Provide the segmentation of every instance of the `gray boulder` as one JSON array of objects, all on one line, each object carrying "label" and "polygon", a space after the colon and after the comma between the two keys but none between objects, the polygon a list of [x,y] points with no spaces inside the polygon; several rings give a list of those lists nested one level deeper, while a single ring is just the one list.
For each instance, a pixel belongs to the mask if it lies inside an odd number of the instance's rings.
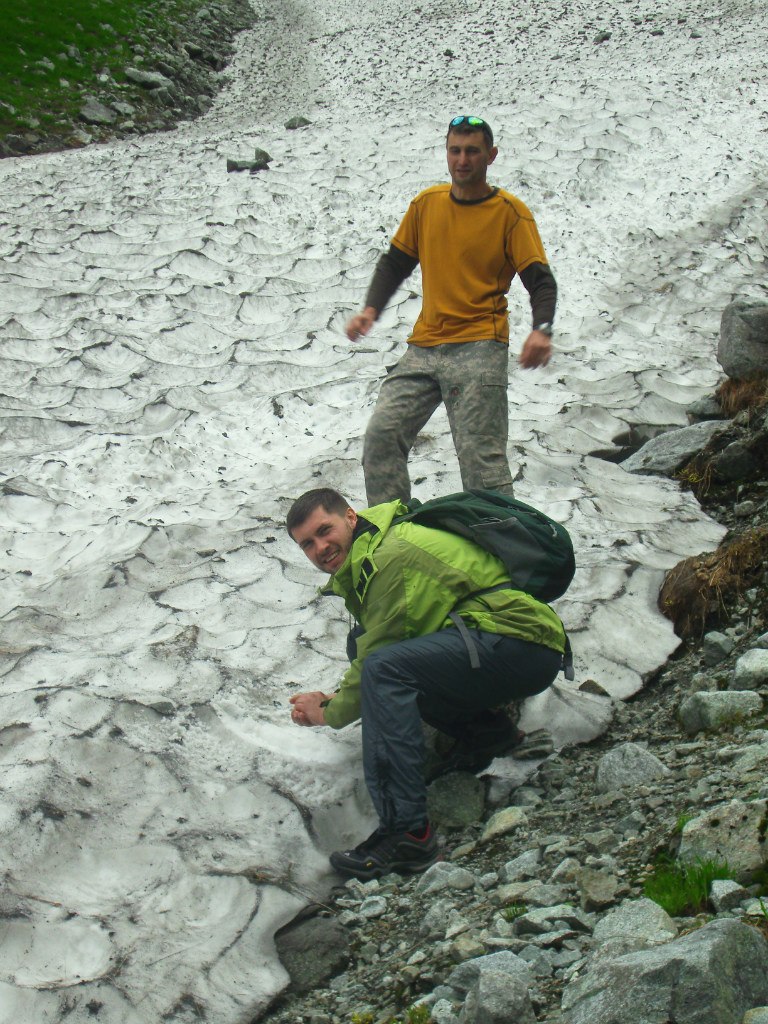
[{"label": "gray boulder", "polygon": [[638,451],[620,464],[629,473],[650,475],[655,474],[670,475],[680,468],[707,445],[713,436],[727,421],[710,420],[696,423],[661,435],[649,441]]},{"label": "gray boulder", "polygon": [[750,476],[758,470],[760,464],[753,451],[751,446],[745,438],[738,438],[728,444],[712,458],[711,467],[715,479],[722,481],[738,481]]},{"label": "gray boulder", "polygon": [[608,871],[586,867],[579,872],[577,879],[581,908],[589,912],[600,910],[616,902],[616,897],[620,884],[618,878]]},{"label": "gray boulder", "polygon": [[703,638],[701,651],[705,665],[712,666],[717,664],[730,654],[734,646],[734,640],[730,637],[718,631],[710,631]]},{"label": "gray boulder", "polygon": [[485,806],[485,789],[481,780],[469,773],[457,772],[439,777],[429,787],[427,797],[429,818],[437,826],[445,828],[460,828],[478,822],[482,819]]},{"label": "gray boulder", "polygon": [[737,882],[727,879],[715,880],[711,883],[709,896],[710,902],[716,913],[720,913],[735,909],[748,897],[747,890]]},{"label": "gray boulder", "polygon": [[762,699],[756,692],[748,691],[708,691],[695,693],[685,700],[679,709],[678,715],[685,732],[691,735],[703,730],[717,731],[759,713],[762,709]]},{"label": "gray boulder", "polygon": [[455,864],[443,861],[431,866],[419,879],[416,885],[416,892],[420,894],[428,894],[443,890],[466,891],[474,888],[478,882],[472,872]]},{"label": "gray boulder", "polygon": [[94,97],[88,96],[82,106],[79,113],[80,119],[90,124],[101,125],[110,125],[114,123],[117,117],[116,111],[98,100]]},{"label": "gray boulder", "polygon": [[349,958],[349,939],[346,930],[334,919],[323,917],[314,917],[288,926],[276,935],[275,944],[279,958],[291,978],[291,992],[304,993],[322,985],[331,977],[339,972],[347,965]]},{"label": "gray boulder", "polygon": [[725,860],[739,880],[746,880],[768,861],[768,839],[766,835],[766,816],[768,812],[768,799],[745,801],[736,799],[717,805],[687,823],[683,828],[677,857],[682,861],[690,863],[698,860]]},{"label": "gray boulder", "polygon": [[671,1021],[677,1024],[741,1024],[747,1011],[766,1002],[768,998],[768,943],[757,930],[733,919],[715,921],[694,932],[664,945],[596,963],[588,973],[569,984],[563,995],[563,1024],[660,1024]]},{"label": "gray boulder", "polygon": [[644,897],[636,900],[627,900],[599,920],[593,932],[593,939],[596,946],[601,947],[615,956],[666,943],[677,937],[678,930],[674,921],[660,906],[650,899]]},{"label": "gray boulder", "polygon": [[541,863],[541,854],[538,848],[534,848],[522,853],[512,860],[504,864],[499,872],[499,877],[502,883],[509,883],[536,877]]},{"label": "gray boulder", "polygon": [[753,690],[768,683],[768,650],[761,648],[757,648],[748,651],[737,660],[730,684],[730,690]]},{"label": "gray boulder", "polygon": [[521,958],[507,950],[466,961],[460,965],[448,976],[447,985],[466,997],[459,1018],[461,1024],[507,1024],[510,1020],[519,1024],[535,1024],[535,1015],[529,994],[532,977],[530,966]]},{"label": "gray boulder", "polygon": [[768,304],[737,300],[727,305],[722,314],[717,357],[726,374],[732,378],[743,379],[760,372],[768,372]]},{"label": "gray boulder", "polygon": [[172,82],[165,76],[158,72],[153,72],[135,68],[127,67],[124,72],[127,79],[132,82],[139,85],[143,88],[150,90],[155,90],[163,88],[167,89],[172,86]]},{"label": "gray boulder", "polygon": [[670,774],[670,770],[654,755],[638,744],[627,742],[616,746],[601,758],[596,771],[596,787],[599,792],[607,792],[625,787],[644,785],[653,782]]},{"label": "gray boulder", "polygon": [[713,395],[707,395],[690,404],[686,409],[686,414],[690,422],[693,423],[708,420],[723,419],[723,411],[717,398]]},{"label": "gray boulder", "polygon": [[762,1007],[757,1007],[748,1011],[744,1016],[742,1024],[768,1024],[768,1006],[764,1006]]},{"label": "gray boulder", "polygon": [[489,970],[481,972],[468,992],[459,1017],[460,1024],[508,1024],[513,1021],[517,1024],[536,1024],[536,1018],[526,982],[517,974],[510,975],[497,971]]},{"label": "gray boulder", "polygon": [[458,965],[450,974],[446,980],[446,984],[463,996],[483,973],[494,972],[505,974],[510,977],[520,977],[528,986],[531,982],[531,974],[527,963],[514,953],[506,950],[474,958]]}]

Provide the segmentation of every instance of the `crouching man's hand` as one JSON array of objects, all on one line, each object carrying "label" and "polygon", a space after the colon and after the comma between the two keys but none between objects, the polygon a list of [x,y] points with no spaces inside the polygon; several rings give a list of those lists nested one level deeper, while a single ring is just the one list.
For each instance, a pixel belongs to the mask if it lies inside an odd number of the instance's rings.
[{"label": "crouching man's hand", "polygon": [[319,691],[300,693],[290,697],[290,702],[293,706],[291,712],[292,721],[298,725],[307,726],[320,726],[325,725],[325,714],[321,702],[329,701],[332,697]]}]

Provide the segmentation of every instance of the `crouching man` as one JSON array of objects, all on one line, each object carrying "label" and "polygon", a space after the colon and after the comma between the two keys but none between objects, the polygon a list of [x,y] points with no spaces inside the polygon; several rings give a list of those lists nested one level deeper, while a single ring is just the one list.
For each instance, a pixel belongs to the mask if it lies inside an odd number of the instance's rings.
[{"label": "crouching man", "polygon": [[[538,693],[550,686],[560,669],[566,640],[560,619],[549,607],[517,589],[497,589],[479,596],[477,592],[500,586],[509,578],[500,560],[462,537],[409,522],[393,524],[393,518],[408,511],[399,501],[386,502],[357,513],[337,491],[325,487],[305,492],[289,509],[286,525],[290,535],[317,568],[331,576],[322,592],[340,596],[361,627],[349,666],[335,693],[305,692],[292,696],[292,720],[299,725],[341,728],[359,719],[362,723],[363,768],[366,785],[379,819],[377,831],[353,849],[334,852],[329,860],[336,871],[365,880],[394,871],[420,873],[440,858],[437,840],[427,818],[426,784],[423,773],[425,750],[422,720],[456,740],[445,761],[445,770],[479,771],[517,745],[521,734],[503,709],[506,704]],[[479,668],[471,667],[468,643],[449,615],[456,612],[479,656]]]}]

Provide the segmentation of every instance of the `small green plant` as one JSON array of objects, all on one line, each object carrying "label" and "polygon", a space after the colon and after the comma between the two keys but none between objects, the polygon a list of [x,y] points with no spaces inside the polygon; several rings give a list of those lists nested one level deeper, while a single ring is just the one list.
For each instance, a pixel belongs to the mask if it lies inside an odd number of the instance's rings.
[{"label": "small green plant", "polygon": [[684,813],[679,814],[673,830],[675,834],[681,834],[688,823],[694,819],[694,814]]},{"label": "small green plant", "polygon": [[[403,1024],[431,1024],[432,1018],[428,1008],[423,1005],[410,1007],[406,1012],[406,1016]],[[397,1024],[397,1022],[392,1023]]]},{"label": "small green plant", "polygon": [[501,912],[502,916],[506,921],[511,922],[527,913],[528,908],[525,904],[519,903],[515,903],[503,908]]},{"label": "small green plant", "polygon": [[725,861],[707,860],[700,859],[690,864],[664,861],[658,864],[645,881],[644,894],[659,905],[672,916],[683,916],[696,914],[706,910],[710,886],[713,880],[734,879],[734,874]]}]

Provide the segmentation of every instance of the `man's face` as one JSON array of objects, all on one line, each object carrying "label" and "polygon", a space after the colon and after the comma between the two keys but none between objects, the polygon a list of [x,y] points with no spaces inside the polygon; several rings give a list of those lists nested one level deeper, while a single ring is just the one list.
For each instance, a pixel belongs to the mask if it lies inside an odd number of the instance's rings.
[{"label": "man's face", "polygon": [[327,511],[324,507],[320,506],[306,519],[292,530],[292,537],[312,563],[320,570],[333,575],[346,559],[353,541],[353,533],[357,520],[357,515],[353,509],[349,508],[342,514]]},{"label": "man's face", "polygon": [[473,186],[485,182],[488,167],[495,159],[498,152],[496,146],[489,146],[487,139],[482,130],[470,133],[449,132],[446,144],[448,169],[453,183],[461,187]]}]

